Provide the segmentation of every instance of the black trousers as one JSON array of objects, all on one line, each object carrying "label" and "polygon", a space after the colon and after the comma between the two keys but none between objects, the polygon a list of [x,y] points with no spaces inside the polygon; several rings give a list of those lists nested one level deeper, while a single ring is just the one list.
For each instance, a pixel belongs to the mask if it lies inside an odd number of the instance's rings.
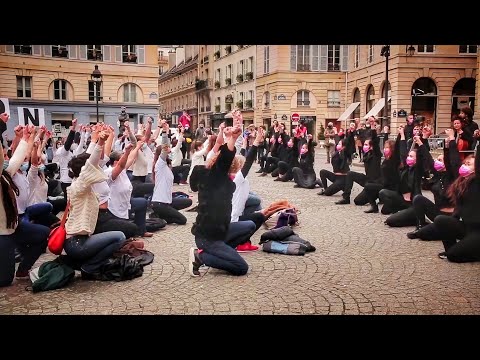
[{"label": "black trousers", "polygon": [[262,157],[263,156],[265,151],[265,147],[263,146],[258,146],[257,149],[257,161],[260,162]]},{"label": "black trousers", "polygon": [[297,185],[302,188],[312,189],[315,188],[316,182],[316,177],[315,173],[309,173],[305,174],[302,169],[298,167],[294,167],[292,170],[294,180],[296,184]]},{"label": "black trousers", "polygon": [[[448,260],[454,262],[458,263],[480,261],[480,227],[467,227],[464,222],[452,216],[440,215],[435,218],[434,224],[441,235],[440,239],[442,240]],[[460,241],[456,242],[458,238]]]},{"label": "black trousers", "polygon": [[67,202],[67,188],[72,185],[70,184],[72,183],[65,183],[61,182],[61,187],[64,195],[65,205]]},{"label": "black trousers", "polygon": [[150,183],[132,182],[132,186],[133,188],[131,198],[141,197],[149,196],[153,195],[153,191],[156,184]]},{"label": "black trousers", "polygon": [[134,223],[128,220],[120,218],[111,213],[108,209],[99,209],[98,217],[95,230],[93,234],[97,234],[106,232],[111,231],[119,231],[123,232],[126,238],[130,238],[141,235],[139,227]]},{"label": "black trousers", "polygon": [[364,191],[366,195],[368,201],[372,206],[376,206],[376,200],[377,200],[379,196],[379,192],[383,189],[383,185],[378,183],[372,182],[367,182],[364,187]]},{"label": "black trousers", "polygon": [[160,218],[165,220],[168,224],[175,223],[181,225],[185,225],[187,221],[186,217],[178,211],[186,208],[192,205],[192,200],[188,198],[173,198],[171,204],[167,204],[158,202],[152,202],[152,208],[155,214]]},{"label": "black trousers", "polygon": [[243,221],[250,220],[254,222],[256,226],[256,231],[258,230],[265,221],[266,219],[265,215],[264,215],[260,212],[255,212],[251,213],[242,215],[239,217],[239,221]]},{"label": "black trousers", "polygon": [[399,192],[386,189],[382,189],[379,193],[379,198],[384,204],[381,211],[383,215],[387,215],[398,212],[398,211],[406,209],[411,206],[411,202],[407,202]]},{"label": "black trousers", "polygon": [[[345,188],[346,179],[346,175],[336,175],[332,172],[326,169],[322,169],[319,174],[322,185],[324,189],[324,195],[329,196],[333,195],[337,193]],[[327,181],[328,180],[333,183],[329,187]]]},{"label": "black trousers", "polygon": [[[346,177],[345,182],[345,186],[343,194],[343,198],[348,199],[350,198],[353,186],[354,181],[361,186],[364,187],[367,181],[367,177],[365,174],[352,171],[348,171]],[[365,190],[362,190],[353,201],[357,205],[362,206],[369,202]]]},{"label": "black trousers", "polygon": [[132,182],[136,182],[145,183],[146,181],[146,176],[136,176],[132,175],[131,183]]},{"label": "black trousers", "polygon": [[280,158],[271,156],[266,159],[265,167],[264,168],[264,172],[270,173],[274,171],[277,167],[278,165],[279,159]]},{"label": "black trousers", "polygon": [[181,181],[186,181],[190,169],[190,165],[179,165],[181,166],[172,167],[172,172],[174,176],[174,181],[175,183],[179,183]]},{"label": "black trousers", "polygon": [[280,181],[285,182],[287,182],[293,179],[293,174],[292,169],[287,162],[281,161],[279,161],[278,164],[278,172],[280,176]]}]

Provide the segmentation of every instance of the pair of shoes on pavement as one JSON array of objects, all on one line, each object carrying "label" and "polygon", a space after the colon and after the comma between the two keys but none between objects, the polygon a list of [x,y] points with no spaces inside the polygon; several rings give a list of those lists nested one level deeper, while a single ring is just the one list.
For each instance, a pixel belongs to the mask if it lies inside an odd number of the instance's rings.
[{"label": "pair of shoes on pavement", "polygon": [[236,248],[237,252],[247,252],[256,251],[260,248],[258,246],[254,245],[252,245],[250,241],[248,241],[244,243],[237,246]]}]

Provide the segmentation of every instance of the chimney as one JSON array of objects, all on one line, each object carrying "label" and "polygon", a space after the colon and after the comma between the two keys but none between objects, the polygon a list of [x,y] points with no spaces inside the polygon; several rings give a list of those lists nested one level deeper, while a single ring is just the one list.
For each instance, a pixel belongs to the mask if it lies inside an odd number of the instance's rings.
[{"label": "chimney", "polygon": [[173,51],[169,51],[168,56],[168,69],[170,69],[175,66],[176,57],[176,53]]},{"label": "chimney", "polygon": [[176,65],[178,66],[181,62],[185,60],[185,51],[183,47],[180,47],[176,48]]}]

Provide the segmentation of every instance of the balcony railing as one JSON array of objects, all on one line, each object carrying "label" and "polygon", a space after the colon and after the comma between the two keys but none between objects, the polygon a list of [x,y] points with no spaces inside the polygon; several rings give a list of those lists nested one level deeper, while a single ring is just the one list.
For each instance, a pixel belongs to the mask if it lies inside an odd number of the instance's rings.
[{"label": "balcony railing", "polygon": [[236,78],[237,82],[243,82],[244,76],[243,78],[243,74],[238,74]]},{"label": "balcony railing", "polygon": [[340,65],[338,64],[329,64],[328,67],[328,71],[340,71]]},{"label": "balcony railing", "polygon": [[197,91],[205,90],[210,89],[213,87],[213,80],[211,79],[204,79],[202,80],[198,79],[195,84],[195,87]]},{"label": "balcony railing", "polygon": [[32,46],[30,45],[15,45],[14,48],[15,54],[23,54],[32,55]]},{"label": "balcony railing", "polygon": [[327,107],[340,107],[340,101],[334,100],[328,100],[327,103]]}]

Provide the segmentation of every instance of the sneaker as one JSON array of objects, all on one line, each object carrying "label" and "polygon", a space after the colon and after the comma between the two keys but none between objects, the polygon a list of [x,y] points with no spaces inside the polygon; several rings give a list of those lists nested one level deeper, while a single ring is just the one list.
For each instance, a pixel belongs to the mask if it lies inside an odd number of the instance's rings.
[{"label": "sneaker", "polygon": [[440,253],[439,252],[438,257],[441,259],[447,259],[447,256],[445,251]]},{"label": "sneaker", "polygon": [[364,211],[364,213],[368,213],[366,214],[373,213],[378,213],[379,211],[378,206],[371,206],[370,209]]},{"label": "sneaker", "polygon": [[29,272],[28,270],[24,271],[21,271],[17,270],[15,275],[16,279],[20,279],[22,280],[26,279],[29,279]]},{"label": "sneaker", "polygon": [[273,180],[275,181],[281,181],[281,179],[282,178],[278,177]]},{"label": "sneaker", "polygon": [[338,205],[350,204],[350,200],[348,199],[342,198],[344,199],[342,199],[338,201],[334,203]]},{"label": "sneaker", "polygon": [[248,252],[255,251],[259,249],[259,247],[255,245],[252,245],[250,241],[247,241],[246,243],[238,245],[236,248],[237,252]]},{"label": "sneaker", "polygon": [[321,191],[316,194],[318,195],[324,195],[325,194],[325,190],[323,188],[320,190]]},{"label": "sneaker", "polygon": [[196,277],[200,276],[200,274],[199,269],[202,264],[199,258],[198,257],[198,249],[197,249],[193,247],[190,249],[189,258],[189,272],[191,276]]}]

